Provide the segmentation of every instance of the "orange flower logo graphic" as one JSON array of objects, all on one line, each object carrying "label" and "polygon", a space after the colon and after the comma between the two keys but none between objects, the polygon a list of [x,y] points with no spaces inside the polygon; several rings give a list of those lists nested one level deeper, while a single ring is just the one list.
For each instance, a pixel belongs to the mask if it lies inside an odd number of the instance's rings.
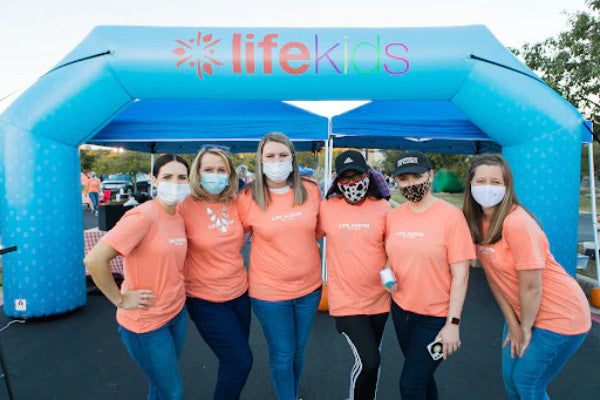
[{"label": "orange flower logo graphic", "polygon": [[196,38],[189,38],[189,44],[183,40],[174,40],[183,47],[178,47],[171,51],[181,58],[176,64],[177,68],[187,63],[192,67],[196,67],[198,77],[204,80],[204,74],[209,75],[213,75],[213,65],[219,66],[224,65],[210,55],[214,55],[215,51],[212,47],[219,43],[220,39],[213,40],[213,35],[209,34],[202,36],[202,32],[198,32]]}]

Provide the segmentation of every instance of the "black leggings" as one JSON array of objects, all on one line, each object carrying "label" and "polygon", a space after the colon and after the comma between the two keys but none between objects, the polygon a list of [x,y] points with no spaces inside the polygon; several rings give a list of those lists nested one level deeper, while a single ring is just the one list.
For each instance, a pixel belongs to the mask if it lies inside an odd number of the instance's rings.
[{"label": "black leggings", "polygon": [[348,316],[342,317],[335,317],[337,331],[346,337],[355,358],[355,363],[351,371],[350,379],[349,400],[374,400],[376,392],[381,357],[380,356],[380,346],[386,322],[388,317],[388,313],[381,314]]}]

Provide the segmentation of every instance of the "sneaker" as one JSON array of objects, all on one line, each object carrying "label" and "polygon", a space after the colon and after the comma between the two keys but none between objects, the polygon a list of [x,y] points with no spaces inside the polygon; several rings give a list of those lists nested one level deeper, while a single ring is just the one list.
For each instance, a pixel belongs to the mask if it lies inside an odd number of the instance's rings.
[{"label": "sneaker", "polygon": [[100,215],[99,214],[99,211],[95,211],[94,214],[96,216]]}]

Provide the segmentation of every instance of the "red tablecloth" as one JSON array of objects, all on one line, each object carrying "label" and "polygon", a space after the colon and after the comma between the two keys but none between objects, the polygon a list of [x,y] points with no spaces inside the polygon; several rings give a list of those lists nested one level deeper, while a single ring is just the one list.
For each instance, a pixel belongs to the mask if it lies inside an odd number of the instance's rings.
[{"label": "red tablecloth", "polygon": [[[104,231],[101,231],[96,228],[94,229],[84,230],[84,251],[86,255],[95,245],[100,239],[103,236],[108,232]],[[110,269],[113,274],[119,274],[123,276],[123,256],[117,256],[110,261]],[[86,275],[90,275],[87,269],[86,270]]]}]

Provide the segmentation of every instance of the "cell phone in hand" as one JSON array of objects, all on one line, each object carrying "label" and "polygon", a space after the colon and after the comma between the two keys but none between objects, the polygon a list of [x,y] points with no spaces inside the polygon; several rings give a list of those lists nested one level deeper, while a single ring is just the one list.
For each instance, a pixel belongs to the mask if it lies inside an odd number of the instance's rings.
[{"label": "cell phone in hand", "polygon": [[436,361],[442,358],[443,356],[443,343],[441,338],[438,338],[426,346],[429,353],[434,361]]}]

